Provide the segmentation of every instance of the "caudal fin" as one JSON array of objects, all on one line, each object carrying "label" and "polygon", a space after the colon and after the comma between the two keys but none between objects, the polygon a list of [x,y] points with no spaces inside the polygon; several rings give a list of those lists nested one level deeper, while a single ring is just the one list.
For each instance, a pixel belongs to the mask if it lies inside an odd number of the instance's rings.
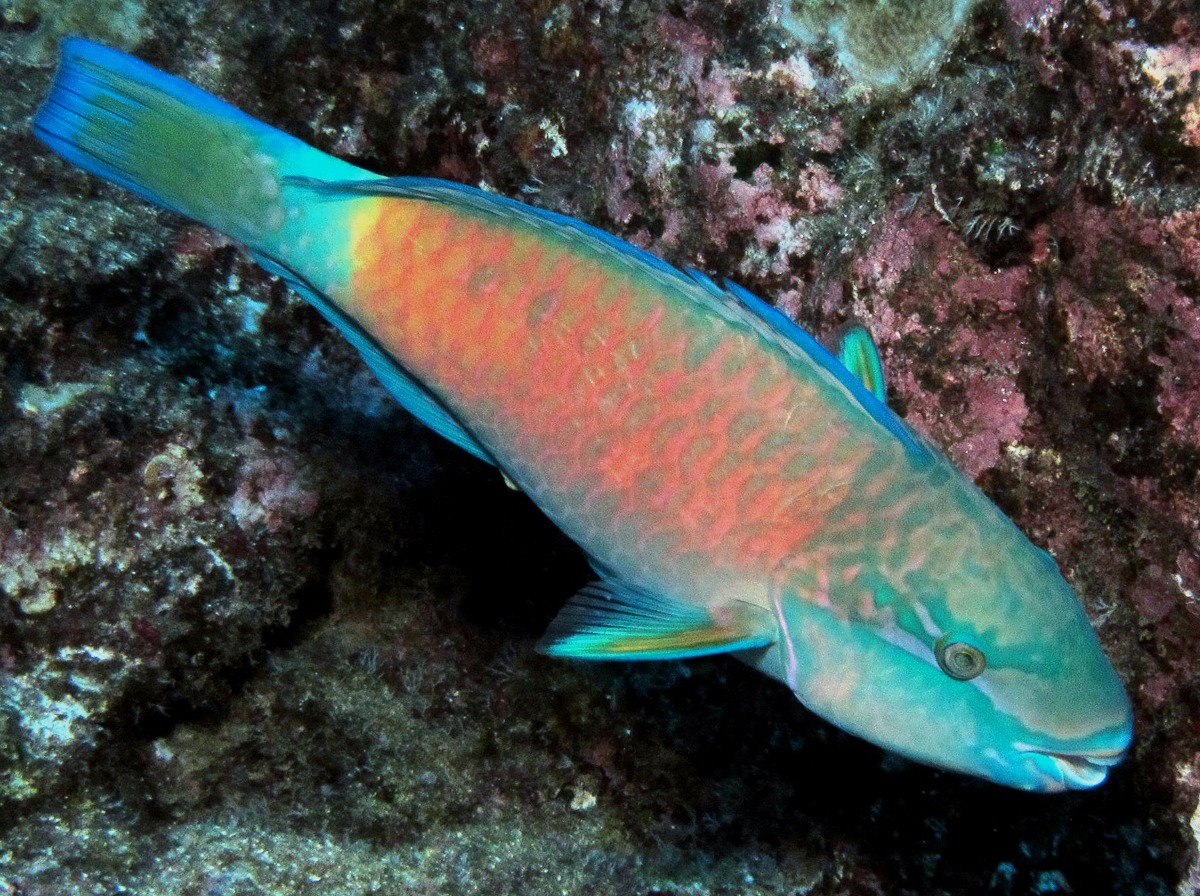
[{"label": "caudal fin", "polygon": [[133,190],[151,201],[207,224],[260,249],[276,242],[287,215],[284,178],[291,175],[329,179],[355,179],[369,175],[255,119],[202,90],[126,54],[76,37],[62,42],[60,64],[50,94],[34,118],[35,135],[70,162]]}]

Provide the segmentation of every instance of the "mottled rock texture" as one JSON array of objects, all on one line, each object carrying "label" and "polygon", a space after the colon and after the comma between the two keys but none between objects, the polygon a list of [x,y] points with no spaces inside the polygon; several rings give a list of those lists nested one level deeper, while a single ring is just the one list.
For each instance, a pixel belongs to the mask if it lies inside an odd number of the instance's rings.
[{"label": "mottled rock texture", "polygon": [[[1200,16],[1186,0],[983,3],[938,71],[881,94],[839,65],[834,47],[796,45],[767,2],[592,2],[54,3],[0,2],[0,788],[0,894],[480,893],[1189,894],[1200,887],[1200,367]],[[942,445],[1037,542],[1051,550],[1079,589],[1136,706],[1138,733],[1132,758],[1097,792],[1034,798],[899,761],[812,718],[780,687],[729,661],[578,668],[536,656],[531,645],[563,599],[588,578],[585,561],[518,493],[399,411],[319,316],[222,238],[71,168],[34,141],[28,121],[51,78],[55,41],[68,29],[118,44],[323,148],[381,172],[437,176],[482,185],[591,222],[677,262],[736,279],[820,332],[854,316],[872,327],[886,356],[891,404]]]}]

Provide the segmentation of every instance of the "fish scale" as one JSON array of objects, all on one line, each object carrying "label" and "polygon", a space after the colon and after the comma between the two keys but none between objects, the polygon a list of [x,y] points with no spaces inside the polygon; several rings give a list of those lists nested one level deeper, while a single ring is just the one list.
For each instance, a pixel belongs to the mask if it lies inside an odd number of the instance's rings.
[{"label": "fish scale", "polygon": [[[498,460],[569,535],[597,529],[633,529],[636,543],[653,542],[655,552],[625,561],[642,567],[657,563],[676,588],[697,587],[671,555],[706,555],[758,577],[798,550],[805,537],[819,530],[829,502],[805,503],[830,474],[807,461],[811,444],[832,456],[852,456],[843,475],[849,481],[867,446],[861,438],[840,447],[834,428],[804,433],[804,423],[816,420],[804,407],[818,402],[813,389],[798,379],[764,399],[750,386],[778,382],[784,361],[766,345],[711,314],[702,316],[689,296],[675,295],[654,278],[636,278],[571,243],[544,249],[536,276],[511,276],[495,290],[478,330],[468,312],[480,297],[434,287],[431,294],[378,288],[382,279],[365,263],[354,276],[373,286],[361,312],[395,356],[413,360],[414,371],[465,416],[479,417],[481,408],[497,408],[475,432]],[[424,283],[470,283],[481,267],[499,264],[516,273],[522,268],[491,252],[473,252],[473,245],[493,246],[493,233],[480,233],[480,222],[454,222],[451,212],[439,212],[439,225],[421,224],[425,241],[440,233],[447,244],[424,259],[434,272]],[[372,229],[371,245],[390,245],[389,263],[404,269],[416,261],[406,257],[407,211],[384,208]],[[471,351],[492,340],[491,318],[513,321],[502,351]],[[652,416],[615,414],[611,411],[648,393],[655,396]],[[741,442],[758,450],[746,451],[733,444],[731,422],[739,416],[752,421]],[[385,311],[398,302],[420,310],[421,326],[406,325],[403,314]],[[510,254],[527,254],[534,235],[514,236],[505,231]],[[779,432],[778,419],[791,420],[768,450],[761,450],[769,432]],[[779,476],[790,464],[808,467],[810,476]],[[757,500],[747,501],[739,487],[754,478]],[[608,566],[623,563],[617,551],[599,553]],[[552,309],[534,307],[547,293],[558,296]],[[599,283],[622,283],[601,300]],[[611,519],[593,520],[595,506],[605,506]],[[404,225],[388,225],[387,215],[405,216]],[[648,505],[665,512],[643,513]],[[631,367],[612,362],[622,356]]]},{"label": "fish scale", "polygon": [[479,459],[496,465],[588,553],[599,578],[567,601],[540,644],[548,654],[581,659],[674,659],[728,652],[783,683],[809,708],[843,728],[907,757],[1027,790],[1056,791],[1096,786],[1123,756],[1132,735],[1131,707],[1078,599],[1050,556],[1032,545],[966,477],[887,408],[877,350],[862,327],[843,329],[836,357],[776,310],[732,283],[719,286],[696,272],[683,272],[581,222],[466,187],[422,178],[383,178],[333,158],[136,59],[85,41],[68,40],[51,94],[34,118],[35,133],[64,157],[169,208],[224,229],[299,292],[353,344],[390,392],[420,420]]},{"label": "fish scale", "polygon": [[[663,552],[666,545],[684,557],[702,553],[755,576],[776,566],[819,526],[828,507],[803,503],[816,482],[779,473],[810,454],[798,447],[816,442],[831,456],[861,457],[866,443],[837,446],[836,430],[804,431],[815,415],[803,411],[820,401],[812,387],[794,378],[763,397],[752,386],[779,383],[785,362],[765,343],[715,315],[705,315],[669,281],[635,275],[625,264],[605,259],[585,244],[540,242],[540,234],[480,219],[469,210],[374,199],[356,212],[355,272],[344,304],[397,358],[463,416],[494,457],[569,535],[619,528],[654,546],[653,554],[624,558],[619,551],[592,550],[608,565],[663,566],[658,578],[692,589],[703,586]],[[790,421],[770,450],[761,450],[770,432],[779,433],[779,417]],[[423,273],[398,285],[394,275],[419,266]],[[739,487],[754,479],[755,501],[747,502]],[[642,413],[624,414],[618,411],[640,400]],[[740,442],[735,445],[730,426],[740,417]],[[604,519],[594,520],[596,506],[605,508]],[[827,482],[827,468],[811,478]],[[854,479],[852,462],[843,476]]]}]

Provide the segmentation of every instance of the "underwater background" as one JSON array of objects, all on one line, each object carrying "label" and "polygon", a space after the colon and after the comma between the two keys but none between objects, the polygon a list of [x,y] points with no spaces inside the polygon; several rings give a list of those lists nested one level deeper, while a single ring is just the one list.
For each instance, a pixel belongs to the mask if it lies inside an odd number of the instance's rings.
[{"label": "underwater background", "polygon": [[[1192,0],[727,0],[271,3],[1,0],[0,22],[0,894],[943,894],[1192,894],[1200,891],[1200,14]],[[819,721],[778,684],[726,658],[677,663],[575,665],[536,655],[532,645],[565,599],[590,578],[585,558],[520,493],[397,407],[332,328],[227,240],[68,166],[33,139],[29,121],[53,74],[58,38],[75,32],[132,52],[320,148],[380,173],[435,176],[480,186],[585,220],[679,264],[738,281],[821,334],[854,317],[870,326],[885,357],[891,406],[935,441],[1040,545],[1051,550],[1079,592],[1134,703],[1138,728],[1131,757],[1095,792],[1032,796],[903,761]]]}]

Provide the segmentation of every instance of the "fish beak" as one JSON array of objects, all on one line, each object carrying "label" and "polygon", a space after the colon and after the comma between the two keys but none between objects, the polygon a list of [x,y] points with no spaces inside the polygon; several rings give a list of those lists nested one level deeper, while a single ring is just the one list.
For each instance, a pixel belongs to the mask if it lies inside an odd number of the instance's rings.
[{"label": "fish beak", "polygon": [[1041,750],[1030,747],[1023,747],[1019,750],[1032,756],[1038,767],[1046,776],[1046,790],[1079,790],[1093,788],[1105,780],[1111,767],[1119,763],[1125,756],[1125,749],[1087,751],[1075,753]]}]

